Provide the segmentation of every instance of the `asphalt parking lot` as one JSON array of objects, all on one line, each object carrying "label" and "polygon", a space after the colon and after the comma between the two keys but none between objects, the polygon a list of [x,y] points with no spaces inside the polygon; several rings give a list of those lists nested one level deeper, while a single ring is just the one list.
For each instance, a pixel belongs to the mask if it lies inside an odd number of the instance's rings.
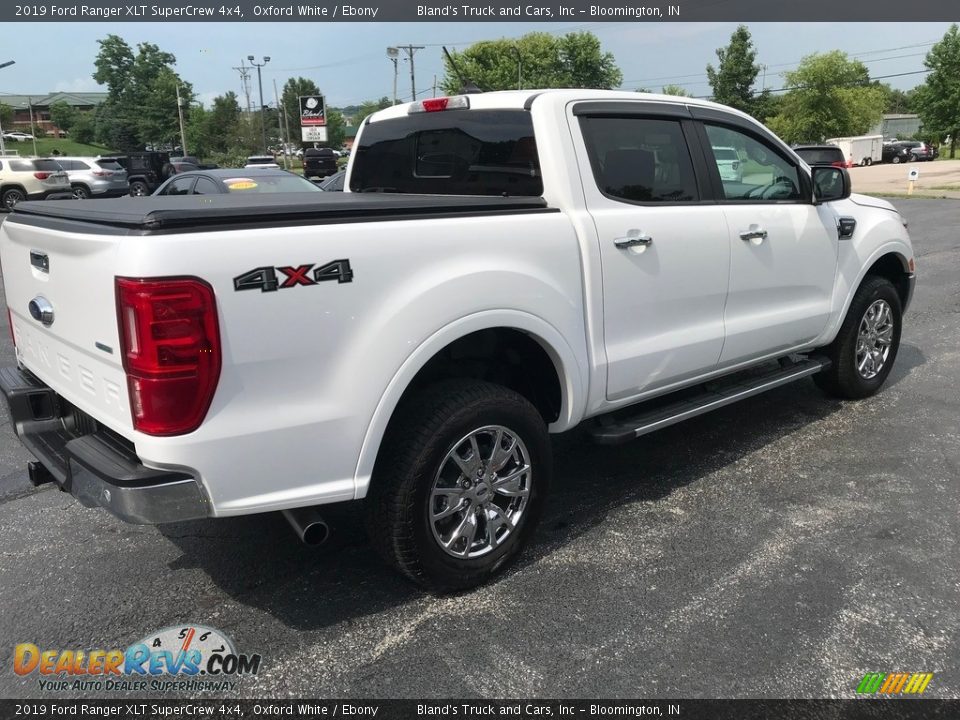
[{"label": "asphalt parking lot", "polygon": [[[806,380],[613,449],[591,445],[577,432],[555,439],[559,475],[535,544],[504,578],[472,593],[440,598],[422,594],[385,568],[366,544],[353,507],[330,512],[335,537],[320,550],[300,546],[281,515],[266,515],[156,527],[129,526],[48,486],[36,490],[25,480],[26,453],[15,438],[3,407],[0,453],[0,696],[45,697],[34,678],[21,679],[12,673],[13,645],[28,641],[46,648],[123,648],[155,629],[191,622],[222,628],[242,651],[263,654],[261,673],[244,681],[238,693],[253,697],[851,697],[865,672],[935,672],[926,696],[960,698],[960,486],[960,202],[948,200],[895,201],[909,220],[917,252],[919,282],[894,371],[880,395],[858,403],[829,400]],[[11,365],[14,353],[5,330],[0,335],[0,361]]]}]

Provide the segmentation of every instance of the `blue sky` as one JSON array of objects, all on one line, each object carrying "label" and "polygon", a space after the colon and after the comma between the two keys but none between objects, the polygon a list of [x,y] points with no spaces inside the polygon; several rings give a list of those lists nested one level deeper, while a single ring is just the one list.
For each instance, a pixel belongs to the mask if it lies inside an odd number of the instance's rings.
[{"label": "blue sky", "polygon": [[[0,60],[15,59],[18,65],[0,70],[0,94],[43,94],[56,90],[98,90],[91,76],[99,38],[114,32],[132,45],[147,40],[176,55],[178,73],[192,83],[202,102],[231,89],[240,95],[240,76],[232,68],[249,54],[272,57],[263,74],[264,96],[272,102],[274,78],[279,86],[289,77],[301,75],[315,80],[332,106],[343,106],[392,94],[393,68],[383,52],[388,45],[409,44],[428,46],[414,56],[418,92],[432,86],[434,75],[443,76],[441,45],[461,49],[478,40],[519,36],[534,29],[558,33],[586,29],[597,34],[605,50],[612,51],[624,75],[624,88],[648,87],[658,92],[665,83],[683,84],[694,95],[709,94],[704,68],[708,62],[716,62],[715,49],[726,44],[737,23],[598,23],[571,25],[555,23],[107,23],[23,23],[6,29]],[[782,87],[781,71],[792,69],[805,54],[839,48],[867,63],[872,77],[922,70],[924,53],[947,31],[948,23],[862,23],[749,23],[758,53],[758,62],[767,65],[766,87]],[[890,78],[887,82],[904,90],[921,83],[924,74]],[[409,67],[401,61],[399,84],[400,99],[410,99]]]}]

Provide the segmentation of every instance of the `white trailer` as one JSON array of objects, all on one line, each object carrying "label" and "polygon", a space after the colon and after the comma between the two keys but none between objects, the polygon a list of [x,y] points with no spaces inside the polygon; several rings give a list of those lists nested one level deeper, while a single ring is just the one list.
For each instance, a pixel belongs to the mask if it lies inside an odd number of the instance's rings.
[{"label": "white trailer", "polygon": [[868,166],[882,161],[882,152],[883,136],[880,134],[826,139],[825,143],[837,145],[843,153],[845,160],[851,165],[857,165]]}]

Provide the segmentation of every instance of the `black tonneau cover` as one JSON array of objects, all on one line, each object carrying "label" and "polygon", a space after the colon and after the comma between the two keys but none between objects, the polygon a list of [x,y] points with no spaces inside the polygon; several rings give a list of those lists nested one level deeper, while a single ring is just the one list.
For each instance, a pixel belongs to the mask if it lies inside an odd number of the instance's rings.
[{"label": "black tonneau cover", "polygon": [[216,230],[229,226],[355,222],[365,220],[510,213],[547,210],[546,202],[540,197],[458,196],[367,193],[363,194],[308,192],[249,195],[232,194],[216,195],[167,196],[69,201],[26,201],[17,204],[8,221],[60,227],[74,222],[136,233],[179,229]]}]

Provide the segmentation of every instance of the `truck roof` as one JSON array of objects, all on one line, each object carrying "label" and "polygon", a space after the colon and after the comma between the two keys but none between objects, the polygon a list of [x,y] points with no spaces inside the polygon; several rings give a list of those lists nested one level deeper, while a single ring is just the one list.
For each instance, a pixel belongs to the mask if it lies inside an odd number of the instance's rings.
[{"label": "truck roof", "polygon": [[[752,119],[744,113],[724,105],[702,99],[681,96],[595,89],[535,89],[477,93],[468,95],[471,109],[530,109],[535,102],[545,100],[561,104],[578,101],[603,100],[628,100],[665,103],[714,108]],[[406,116],[412,103],[404,103],[381,110],[369,116],[365,122],[374,122],[390,118]]]}]

